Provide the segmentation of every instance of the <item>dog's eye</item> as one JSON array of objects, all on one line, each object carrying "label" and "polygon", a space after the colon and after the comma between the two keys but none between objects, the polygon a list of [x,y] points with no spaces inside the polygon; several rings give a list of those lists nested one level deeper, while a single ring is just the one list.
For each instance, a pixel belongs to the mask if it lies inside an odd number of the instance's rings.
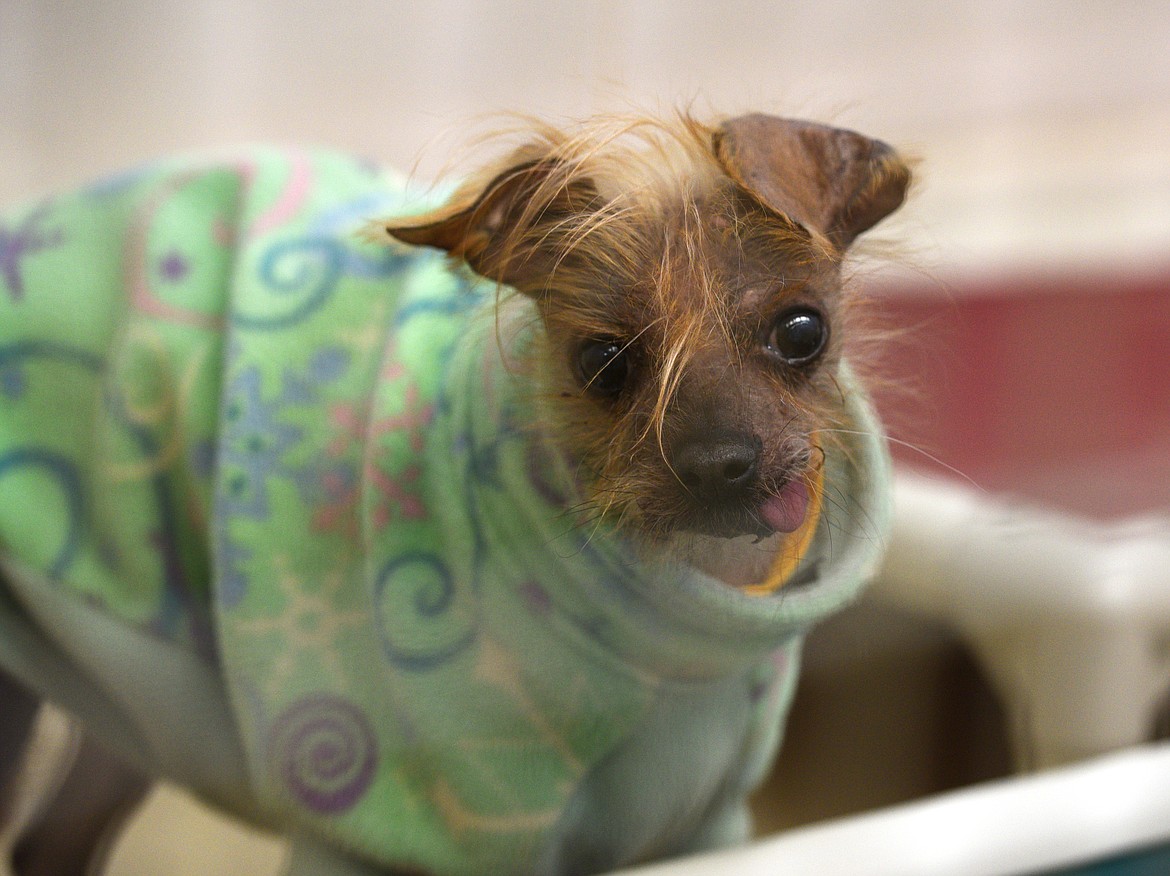
[{"label": "dog's eye", "polygon": [[807,308],[795,308],[781,314],[772,327],[765,342],[767,349],[782,359],[787,364],[796,366],[805,365],[812,361],[823,351],[828,339],[828,326],[825,320],[817,311]]},{"label": "dog's eye", "polygon": [[628,378],[630,368],[624,345],[612,339],[587,340],[580,349],[577,362],[580,376],[586,390],[595,396],[609,398],[615,397],[622,391]]}]

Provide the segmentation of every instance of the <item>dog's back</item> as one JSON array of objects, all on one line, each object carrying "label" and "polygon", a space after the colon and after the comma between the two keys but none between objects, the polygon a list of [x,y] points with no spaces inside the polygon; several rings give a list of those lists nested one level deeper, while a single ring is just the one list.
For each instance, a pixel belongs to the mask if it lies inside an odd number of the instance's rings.
[{"label": "dog's back", "polygon": [[[211,162],[178,159],[153,165],[94,187],[0,214],[0,669],[84,716],[88,725],[129,759],[239,806],[246,768],[222,680],[213,603],[239,599],[247,548],[229,544],[215,576],[210,521],[217,507],[260,522],[273,507],[265,479],[278,471],[291,479],[318,511],[318,529],[349,527],[358,450],[362,402],[379,366],[378,320],[390,320],[406,256],[361,242],[357,233],[368,216],[401,208],[402,186],[357,162],[331,155],[256,150]],[[337,443],[334,456],[303,455],[295,472],[284,457],[298,433],[311,427],[320,450]],[[242,365],[238,353],[245,348],[271,352],[268,368]],[[355,339],[330,339],[348,330]]]},{"label": "dog's back", "polygon": [[[336,157],[258,151],[216,163],[168,162],[11,213],[0,221],[4,273],[0,288],[0,552],[5,560],[158,637],[190,645],[207,658],[214,657],[207,522],[217,501],[265,513],[264,468],[277,466],[290,427],[254,421],[241,446],[224,442],[220,422],[244,410],[231,405],[231,391],[274,410],[280,394],[308,396],[356,364],[354,347],[313,343],[304,328],[328,302],[331,321],[347,304],[329,299],[348,291],[355,324],[372,331],[370,301],[379,301],[383,317],[395,287],[384,279],[399,268],[393,254],[379,248],[361,249],[353,232],[371,212],[397,207],[386,185],[371,186],[372,170]],[[272,376],[225,372],[225,358],[241,333],[271,336],[273,347],[298,343],[306,357]],[[215,496],[215,478],[229,476],[226,496]],[[323,488],[306,469],[305,490]]]}]

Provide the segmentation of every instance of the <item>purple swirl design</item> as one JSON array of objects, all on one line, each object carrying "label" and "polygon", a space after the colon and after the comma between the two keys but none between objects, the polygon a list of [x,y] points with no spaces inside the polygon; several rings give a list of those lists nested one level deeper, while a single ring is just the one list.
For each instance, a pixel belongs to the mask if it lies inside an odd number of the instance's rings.
[{"label": "purple swirl design", "polygon": [[341,697],[322,693],[303,698],[288,708],[271,727],[269,740],[270,764],[273,773],[298,802],[314,812],[335,815],[349,810],[361,799],[369,787],[377,767],[377,742],[369,720],[361,710]]}]

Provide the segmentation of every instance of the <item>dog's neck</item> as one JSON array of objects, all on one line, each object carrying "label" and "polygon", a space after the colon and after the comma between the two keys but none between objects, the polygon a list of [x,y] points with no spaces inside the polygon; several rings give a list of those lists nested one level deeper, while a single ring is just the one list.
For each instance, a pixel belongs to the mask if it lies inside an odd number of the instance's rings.
[{"label": "dog's neck", "polygon": [[[467,320],[447,358],[426,449],[426,493],[435,525],[444,533],[452,581],[467,582],[467,595],[455,587],[449,599],[468,601],[461,611],[474,612],[477,599],[509,616],[521,607],[567,623],[640,669],[672,676],[710,677],[758,659],[803,630],[810,615],[851,599],[872,569],[889,514],[884,499],[888,465],[879,429],[847,371],[840,374],[851,429],[837,449],[825,456],[825,499],[816,531],[788,585],[771,596],[753,596],[750,587],[761,582],[778,548],[773,541],[684,537],[652,546],[625,537],[586,504],[588,478],[557,442],[556,429],[541,419],[541,391],[524,365],[524,330],[540,330],[530,306],[514,320],[506,307],[497,322],[491,291],[458,320]],[[793,586],[808,581],[816,587]]]},{"label": "dog's neck", "polygon": [[666,540],[659,549],[673,558],[734,587],[744,589],[758,586],[767,580],[785,543],[785,535],[778,534],[762,539],[749,535],[732,538],[683,533]]},{"label": "dog's neck", "polygon": [[778,533],[765,538],[752,535],[731,538],[686,532],[650,541],[613,529],[605,519],[595,517],[587,498],[590,473],[564,450],[555,420],[542,414],[542,398],[548,397],[537,376],[539,369],[527,359],[533,332],[540,330],[529,300],[517,298],[504,302],[475,374],[477,385],[467,390],[478,397],[480,439],[490,433],[526,445],[517,453],[527,459],[526,484],[502,478],[498,486],[518,492],[515,508],[529,508],[533,494],[549,504],[535,512],[531,525],[536,529],[547,527],[547,517],[556,520],[551,536],[573,542],[572,529],[596,545],[603,540],[617,543],[625,555],[651,567],[685,567],[748,593],[764,594],[779,588],[797,567],[817,525],[817,512],[811,512],[807,527],[795,533]]}]

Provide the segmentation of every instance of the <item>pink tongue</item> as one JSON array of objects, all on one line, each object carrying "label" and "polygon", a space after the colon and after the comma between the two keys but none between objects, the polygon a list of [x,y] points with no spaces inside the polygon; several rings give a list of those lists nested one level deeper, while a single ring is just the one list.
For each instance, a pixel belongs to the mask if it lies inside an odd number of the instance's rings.
[{"label": "pink tongue", "polygon": [[760,506],[759,513],[762,521],[775,532],[792,532],[799,528],[804,521],[809,503],[809,495],[807,485],[799,480],[793,480],[784,486],[778,495],[770,497]]}]

